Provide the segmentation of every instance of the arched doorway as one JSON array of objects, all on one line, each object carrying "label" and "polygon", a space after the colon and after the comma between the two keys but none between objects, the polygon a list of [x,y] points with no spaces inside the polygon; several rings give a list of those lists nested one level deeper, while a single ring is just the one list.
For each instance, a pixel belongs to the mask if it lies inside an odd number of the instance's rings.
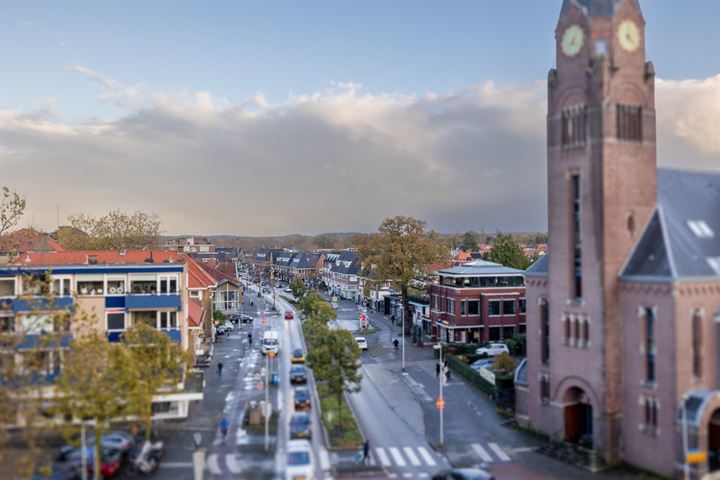
[{"label": "arched doorway", "polygon": [[564,427],[565,440],[591,449],[593,446],[593,421],[592,406],[588,395],[580,387],[571,387],[566,392],[563,399],[564,409]]},{"label": "arched doorway", "polygon": [[720,408],[718,408],[713,411],[708,424],[708,434],[707,439],[709,456],[708,457],[708,467],[709,471],[715,471],[720,470],[720,458],[719,454],[720,450]]}]

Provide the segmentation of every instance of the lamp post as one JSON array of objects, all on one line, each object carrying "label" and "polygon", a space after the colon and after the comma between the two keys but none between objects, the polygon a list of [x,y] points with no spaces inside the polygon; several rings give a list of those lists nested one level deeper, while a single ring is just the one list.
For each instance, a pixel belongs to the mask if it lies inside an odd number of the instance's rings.
[{"label": "lamp post", "polygon": [[439,434],[439,444],[441,447],[444,443],[444,407],[443,386],[445,373],[444,371],[442,354],[442,345],[438,340],[438,343],[432,347],[439,351],[440,374],[438,375],[439,389],[438,407],[439,413],[439,421],[440,425]]},{"label": "lamp post", "polygon": [[404,320],[405,312],[404,305],[403,305],[401,317],[402,327],[402,371],[406,371],[405,362],[405,318]]},{"label": "lamp post", "polygon": [[268,351],[266,358],[266,370],[265,393],[265,403],[264,407],[265,427],[265,451],[269,450],[269,419],[272,409],[269,403],[269,373],[271,365],[270,361],[274,356],[276,352]]}]

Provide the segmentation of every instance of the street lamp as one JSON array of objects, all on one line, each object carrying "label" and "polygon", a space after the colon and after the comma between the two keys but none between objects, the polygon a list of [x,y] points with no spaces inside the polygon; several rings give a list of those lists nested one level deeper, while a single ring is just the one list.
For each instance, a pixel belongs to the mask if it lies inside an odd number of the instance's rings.
[{"label": "street lamp", "polygon": [[406,371],[405,362],[405,317],[404,319],[405,314],[405,310],[404,305],[403,305],[401,317],[402,327],[402,371]]},{"label": "street lamp", "polygon": [[439,356],[440,374],[438,375],[439,387],[439,397],[437,403],[437,407],[439,411],[439,420],[440,424],[439,435],[439,444],[441,447],[444,443],[444,409],[445,403],[443,395],[443,387],[445,372],[444,373],[442,345],[439,340],[438,343],[433,346],[433,349],[439,350]]}]

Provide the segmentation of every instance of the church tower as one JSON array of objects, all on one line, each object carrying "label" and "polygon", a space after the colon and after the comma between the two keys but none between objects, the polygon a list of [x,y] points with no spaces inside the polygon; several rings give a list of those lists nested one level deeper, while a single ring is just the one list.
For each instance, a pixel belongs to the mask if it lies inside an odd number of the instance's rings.
[{"label": "church tower", "polygon": [[654,77],[653,65],[645,59],[644,20],[637,0],[564,0],[556,30],[556,68],[549,70],[547,130],[549,254],[538,267],[528,270],[528,335],[537,335],[528,341],[528,412],[530,425],[555,437],[593,447],[611,463],[619,458],[621,415],[621,328],[618,304],[618,275],[656,203],[656,167]]}]

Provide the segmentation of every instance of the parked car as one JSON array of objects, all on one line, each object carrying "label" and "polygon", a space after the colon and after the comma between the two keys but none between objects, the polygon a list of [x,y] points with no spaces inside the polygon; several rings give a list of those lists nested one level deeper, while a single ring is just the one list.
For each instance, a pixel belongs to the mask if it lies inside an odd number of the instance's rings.
[{"label": "parked car", "polygon": [[284,312],[284,318],[287,320],[292,320],[294,317],[294,315],[292,311],[289,310]]},{"label": "parked car", "polygon": [[307,383],[307,379],[306,368],[301,365],[293,365],[290,370],[290,382],[293,383],[303,383],[301,384]]},{"label": "parked car", "polygon": [[485,470],[478,468],[460,468],[439,472],[432,476],[432,480],[494,480],[495,477],[490,473]]},{"label": "parked car", "polygon": [[[101,444],[103,448],[120,451],[123,456],[126,456],[135,445],[136,441],[134,436],[128,432],[122,431],[114,431],[103,435],[101,438]],[[86,441],[86,445],[94,445],[95,441],[95,436],[89,436]]]},{"label": "parked car", "polygon": [[298,363],[302,364],[305,363],[305,357],[303,351],[300,349],[295,349],[293,352],[291,359],[291,363]]},{"label": "parked car", "polygon": [[484,367],[484,368],[489,369],[492,365],[493,361],[492,359],[484,358],[485,359],[481,359],[477,360],[468,366],[477,371]]},{"label": "parked car", "polygon": [[365,337],[355,337],[355,339],[359,348],[364,351],[368,350],[368,345]]},{"label": "parked car", "polygon": [[508,347],[503,343],[491,343],[491,344],[478,348],[475,353],[478,355],[489,356],[495,356],[504,353],[510,354]]},{"label": "parked car", "polygon": [[292,288],[288,288],[290,287],[286,288],[285,287],[284,292],[288,293],[292,293],[293,292]]},{"label": "parked car", "polygon": [[249,315],[243,314],[239,316],[240,322],[244,324],[247,323],[253,323],[254,321],[253,317]]},{"label": "parked car", "polygon": [[296,410],[303,410],[311,408],[311,400],[310,393],[308,389],[304,387],[297,387],[294,392],[294,404]]},{"label": "parked car", "polygon": [[311,445],[308,440],[303,439],[299,440],[290,440],[287,444],[287,455],[285,476],[286,480],[311,479],[315,478],[315,469],[314,465]]},{"label": "parked car", "polygon": [[[102,448],[101,455],[101,474],[103,478],[111,478],[117,475],[120,470],[122,463],[122,453],[117,450]],[[55,462],[56,468],[73,468],[80,472],[82,467],[82,450],[67,446],[62,448]],[[91,476],[94,468],[94,448],[86,447],[86,469]]]},{"label": "parked car", "polygon": [[292,415],[290,423],[290,438],[293,439],[300,438],[311,439],[312,437],[311,419],[309,414],[305,412],[297,412]]}]

